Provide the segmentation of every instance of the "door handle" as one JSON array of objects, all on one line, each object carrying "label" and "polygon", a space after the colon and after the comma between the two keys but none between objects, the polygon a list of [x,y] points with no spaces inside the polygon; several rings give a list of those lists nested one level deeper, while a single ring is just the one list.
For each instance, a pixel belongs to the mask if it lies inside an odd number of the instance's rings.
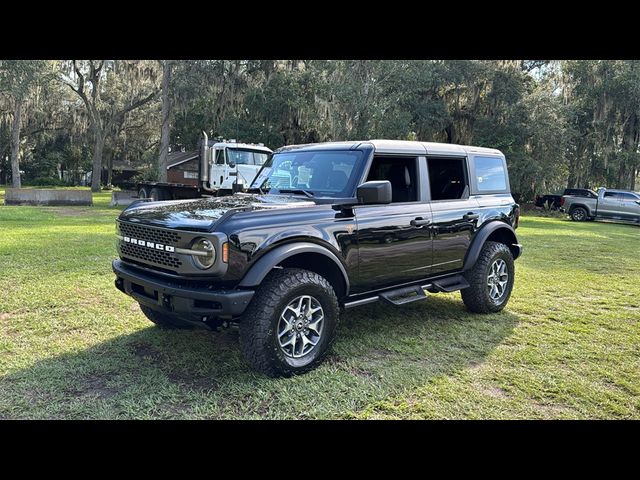
[{"label": "door handle", "polygon": [[472,212],[470,212],[462,216],[463,220],[467,221],[471,220],[475,220],[479,219],[479,214],[475,214]]},{"label": "door handle", "polygon": [[431,224],[431,220],[429,219],[423,219],[422,217],[418,217],[410,221],[410,225],[413,226],[422,226]]}]

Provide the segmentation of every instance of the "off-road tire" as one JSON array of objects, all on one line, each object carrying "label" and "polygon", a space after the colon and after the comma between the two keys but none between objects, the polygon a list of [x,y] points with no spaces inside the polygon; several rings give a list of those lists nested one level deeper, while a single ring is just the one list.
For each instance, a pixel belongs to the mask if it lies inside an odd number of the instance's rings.
[{"label": "off-road tire", "polygon": [[[471,311],[477,313],[491,313],[501,311],[506,305],[509,299],[514,284],[515,272],[513,256],[507,245],[497,242],[487,241],[482,248],[478,259],[473,267],[468,271],[464,275],[470,286],[461,291],[462,300],[467,308]],[[506,287],[503,294],[496,300],[492,299],[487,288],[487,281],[492,263],[499,259],[505,260],[508,275],[508,279]]]},{"label": "off-road tire", "polygon": [[[314,272],[295,268],[273,270],[263,281],[240,321],[239,330],[241,350],[248,363],[255,369],[271,377],[297,375],[315,368],[326,356],[334,340],[339,318],[339,305],[334,289],[326,279]],[[299,358],[288,357],[278,344],[277,328],[281,313],[290,302],[300,295],[310,295],[317,299],[322,307],[324,315],[324,324],[318,344],[307,354]]]},{"label": "off-road tire", "polygon": [[191,329],[192,327],[190,324],[183,322],[176,318],[169,315],[163,314],[147,307],[143,305],[140,305],[140,308],[144,315],[152,322],[158,326],[164,329]]},{"label": "off-road tire", "polygon": [[582,207],[576,207],[571,210],[570,216],[573,221],[585,221],[589,219],[589,217],[588,213],[586,209]]}]

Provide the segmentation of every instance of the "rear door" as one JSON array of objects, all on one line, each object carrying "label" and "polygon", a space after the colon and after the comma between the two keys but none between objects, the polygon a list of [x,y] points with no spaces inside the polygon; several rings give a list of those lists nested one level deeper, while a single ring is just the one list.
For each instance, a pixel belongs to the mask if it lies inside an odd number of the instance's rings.
[{"label": "rear door", "polygon": [[437,275],[452,271],[461,269],[479,218],[479,205],[477,199],[470,196],[469,173],[467,169],[466,157],[461,155],[451,156],[427,156],[431,206],[433,221],[432,233],[433,237],[433,260],[431,271],[432,275]]}]

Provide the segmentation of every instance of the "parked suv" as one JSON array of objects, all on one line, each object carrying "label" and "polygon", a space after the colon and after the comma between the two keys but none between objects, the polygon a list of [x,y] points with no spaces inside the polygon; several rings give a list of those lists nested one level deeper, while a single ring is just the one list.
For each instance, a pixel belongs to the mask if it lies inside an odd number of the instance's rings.
[{"label": "parked suv", "polygon": [[163,202],[138,201],[123,211],[117,221],[119,259],[113,262],[116,287],[139,302],[143,313],[153,322],[163,327],[178,328],[196,324],[213,328],[238,323],[242,352],[253,367],[272,376],[300,374],[320,363],[332,344],[341,311],[380,300],[397,306],[424,300],[432,293],[461,290],[465,306],[475,313],[502,311],[510,297],[514,282],[514,260],[522,253],[514,229],[518,226],[519,208],[511,196],[505,158],[499,150],[447,144],[402,141],[374,140],[369,141],[286,146],[270,156],[247,192],[225,197]]}]

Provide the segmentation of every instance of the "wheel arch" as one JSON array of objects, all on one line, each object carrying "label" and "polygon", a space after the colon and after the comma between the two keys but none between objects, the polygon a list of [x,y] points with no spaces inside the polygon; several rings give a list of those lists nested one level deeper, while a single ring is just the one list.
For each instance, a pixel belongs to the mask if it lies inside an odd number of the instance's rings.
[{"label": "wheel arch", "polygon": [[471,269],[477,261],[483,246],[488,241],[493,241],[505,244],[511,250],[514,260],[520,256],[521,252],[521,247],[518,243],[514,229],[509,224],[499,221],[492,221],[481,228],[474,237],[466,255],[463,267],[463,272]]},{"label": "wheel arch", "polygon": [[591,216],[591,212],[589,207],[586,205],[582,203],[572,203],[569,208],[567,212],[570,215],[572,211],[576,208],[582,208],[586,211],[588,216]]},{"label": "wheel arch", "polygon": [[337,256],[327,248],[311,242],[296,242],[275,247],[258,259],[245,275],[239,284],[240,287],[255,287],[261,284],[264,279],[275,267],[292,268],[300,268],[317,273],[327,279],[334,289],[339,300],[348,295],[350,286],[348,275],[345,268]]}]

